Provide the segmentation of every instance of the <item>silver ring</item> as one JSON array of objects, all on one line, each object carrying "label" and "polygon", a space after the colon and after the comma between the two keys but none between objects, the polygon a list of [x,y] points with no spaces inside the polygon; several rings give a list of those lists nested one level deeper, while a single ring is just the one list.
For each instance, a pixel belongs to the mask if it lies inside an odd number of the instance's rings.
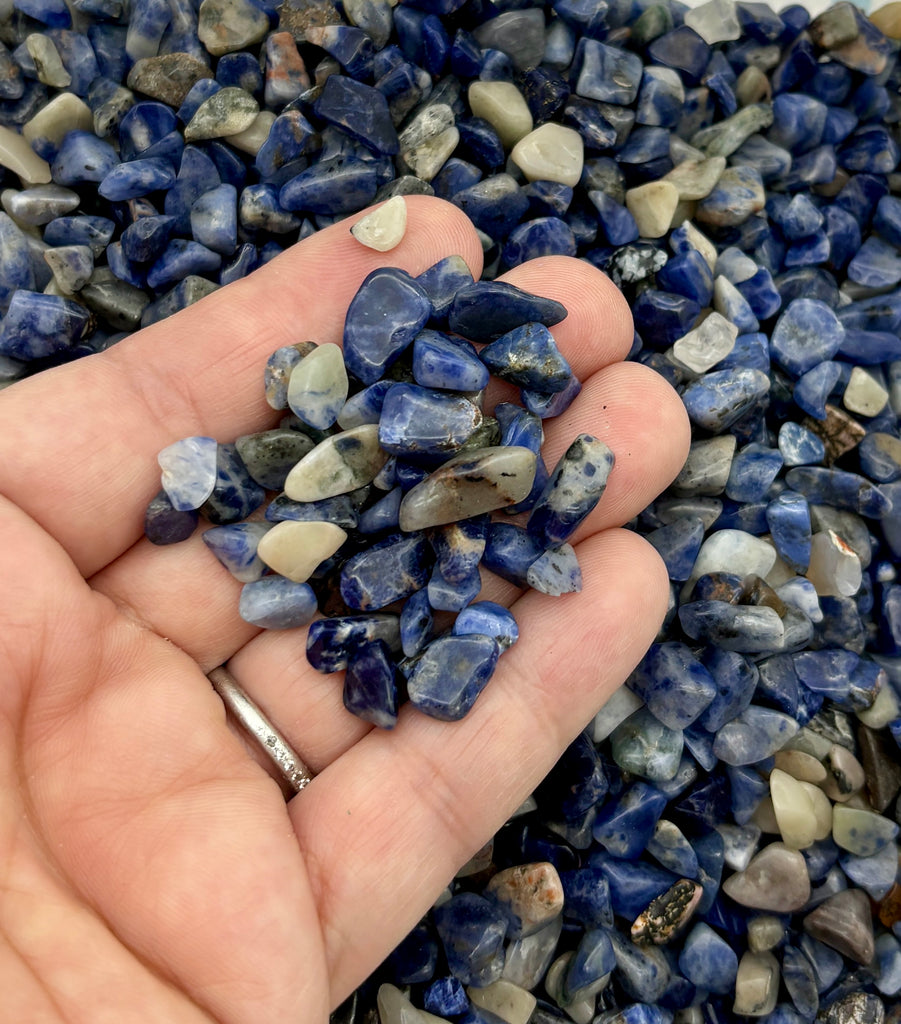
[{"label": "silver ring", "polygon": [[312,782],[313,774],[279,730],[274,726],[240,686],[230,672],[225,667],[218,667],[208,674],[211,684],[228,709],[249,735],[258,741],[260,747],[270,760],[280,776],[296,794]]}]

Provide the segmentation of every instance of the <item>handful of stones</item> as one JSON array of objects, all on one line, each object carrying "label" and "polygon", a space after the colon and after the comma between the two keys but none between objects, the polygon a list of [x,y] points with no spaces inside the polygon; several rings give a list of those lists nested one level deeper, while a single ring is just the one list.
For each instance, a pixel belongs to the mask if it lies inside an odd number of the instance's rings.
[{"label": "handful of stones", "polygon": [[[519,638],[514,616],[497,602],[476,600],[482,588],[480,564],[506,580],[556,596],[581,590],[581,573],[569,538],[602,497],[615,458],[605,443],[587,434],[578,435],[550,473],[541,457],[542,419],[562,413],[582,389],[548,329],[567,315],[562,305],[501,282],[474,281],[462,257],[452,255],[414,278],[399,268],[380,268],[367,276],[348,307],[342,346],[305,342],[277,349],[265,364],[265,395],[272,408],[291,411],[276,429],[240,437],[231,445],[205,437],[182,438],[159,453],[163,488],[148,508],[144,532],[156,544],[173,543],[190,537],[201,514],[214,524],[202,537],[221,563],[244,585],[238,609],[243,620],[265,628],[286,629],[308,625],[319,609],[329,616],[311,623],[307,643],[308,660],[319,672],[345,671],[344,703],[348,710],[381,727],[392,728],[403,692],[417,709],[440,720],[457,721],[469,711],[493,673],[500,655]],[[502,401],[489,417],[481,407],[491,374],[519,388],[523,405]],[[490,516],[498,511],[529,514],[524,526]],[[435,624],[435,612],[457,613],[445,632]],[[263,520],[252,517],[270,491],[280,491],[267,506]]]}]

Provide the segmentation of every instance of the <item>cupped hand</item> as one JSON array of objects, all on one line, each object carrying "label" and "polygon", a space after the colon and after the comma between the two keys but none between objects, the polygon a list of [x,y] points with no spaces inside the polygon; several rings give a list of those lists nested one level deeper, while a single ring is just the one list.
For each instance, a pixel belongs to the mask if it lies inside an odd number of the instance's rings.
[{"label": "cupped hand", "polygon": [[[641,365],[622,363],[632,338],[629,311],[616,289],[587,263],[556,257],[534,261],[507,274],[505,280],[564,302],[570,315],[552,331],[585,388],[567,413],[546,425],[546,461],[552,466],[576,434],[585,430],[606,441],[618,458],[604,497],[576,537],[585,590],[558,600],[487,579],[486,595],[512,604],[522,634],[465,721],[441,724],[406,708],[392,732],[373,730],[343,710],[340,677],[318,675],[305,663],[305,630],[261,633],[237,617],[238,585],[195,537],[183,544],[158,549],[142,538],[143,509],[159,487],[156,452],[179,437],[204,434],[225,441],[272,425],[278,418],[262,398],[262,365],[274,348],[301,340],[340,341],[345,308],[366,273],[387,263],[417,273],[446,255],[461,253],[478,278],[483,254],[472,228],[459,210],[437,200],[411,197],[407,234],[397,250],[380,256],[351,239],[348,221],[313,235],[251,276],[99,354],[22,381],[0,394],[0,774],[0,978],[5,1020],[72,1024],[321,1022],[414,925],[461,864],[495,832],[639,659],[661,622],[667,597],[665,571],[648,544],[621,527],[673,478],[687,454],[688,432],[681,404],[662,379]],[[230,724],[204,673],[224,663],[318,774],[310,786],[286,804],[281,790]]]}]

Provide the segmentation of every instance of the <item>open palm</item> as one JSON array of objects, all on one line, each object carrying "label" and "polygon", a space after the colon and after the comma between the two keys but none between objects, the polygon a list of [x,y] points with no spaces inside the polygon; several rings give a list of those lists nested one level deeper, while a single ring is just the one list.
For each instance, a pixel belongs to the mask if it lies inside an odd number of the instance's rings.
[{"label": "open palm", "polygon": [[[494,679],[465,721],[447,725],[405,710],[393,732],[374,731],[342,709],[340,681],[311,671],[304,658],[304,630],[263,634],[237,617],[238,587],[196,536],[184,544],[157,549],[141,537],[144,506],[159,486],[156,451],[182,436],[204,434],[224,440],[272,425],[277,417],[262,399],[262,364],[274,348],[300,340],[339,341],[345,307],[366,273],[385,262],[417,273],[444,256],[460,252],[478,277],[481,246],[463,214],[438,200],[413,197],[406,238],[386,259],[357,244],[343,223],[314,235],[255,274],[103,353],[20,382],[0,394],[0,540],[0,982],[6,1020],[33,1022],[320,1022],[371,971],[422,915],[459,866],[498,828],[637,661],[659,625],[666,602],[665,573],[651,549],[633,534],[620,529],[674,476],[685,457],[688,433],[679,401],[658,376],[639,365],[620,363],[632,340],[628,310],[613,286],[587,264],[561,258],[534,261],[506,279],[564,302],[571,314],[553,333],[586,387],[566,415],[547,425],[547,460],[551,465],[580,430],[608,442],[618,459],[605,497],[577,536],[585,591],[557,600],[491,581],[489,596],[514,603],[523,639],[503,658]],[[280,789],[230,724],[204,673],[224,662],[319,776],[287,805]]]}]

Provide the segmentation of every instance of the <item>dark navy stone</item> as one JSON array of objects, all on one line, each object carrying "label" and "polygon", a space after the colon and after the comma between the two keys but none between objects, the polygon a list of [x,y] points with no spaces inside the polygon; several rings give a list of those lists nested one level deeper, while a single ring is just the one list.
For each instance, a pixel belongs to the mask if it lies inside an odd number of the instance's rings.
[{"label": "dark navy stone", "polygon": [[74,130],[66,134],[55,157],[52,162],[51,171],[54,182],[59,185],[70,186],[88,182],[99,183],[119,164],[119,156],[111,145],[89,132]]},{"label": "dark navy stone", "polygon": [[468,160],[487,171],[494,171],[504,166],[506,158],[505,149],[494,127],[486,119],[477,117],[465,118],[456,119],[456,125],[460,138],[456,154]]},{"label": "dark navy stone", "polygon": [[412,277],[402,270],[394,268],[381,268],[370,273],[364,280],[350,304],[345,321],[343,342],[345,362],[349,371],[365,384],[373,384],[398,357],[425,325],[431,312],[431,305],[425,292]]},{"label": "dark navy stone", "polygon": [[543,324],[529,323],[515,328],[480,350],[478,357],[494,374],[519,386],[541,393],[551,394],[565,389],[572,375],[571,368],[558,349],[551,333]]},{"label": "dark navy stone", "polygon": [[424,537],[419,534],[393,535],[348,559],[341,571],[341,593],[347,607],[365,611],[383,608],[397,600],[407,597],[427,583],[431,567],[430,549]]},{"label": "dark navy stone", "polygon": [[452,976],[435,979],[423,993],[423,1006],[428,1012],[438,1016],[448,1017],[463,1014],[470,1005],[463,986],[459,979]]},{"label": "dark navy stone", "polygon": [[144,525],[144,534],[150,542],[156,545],[168,545],[186,540],[194,533],[198,520],[197,510],[176,510],[165,491],[161,490],[149,503],[145,512]]},{"label": "dark navy stone", "polygon": [[210,522],[216,525],[234,523],[247,518],[265,499],[265,490],[251,478],[238,453],[234,444],[218,444],[217,449],[217,477],[213,492],[201,507],[200,512]]},{"label": "dark navy stone", "polygon": [[543,553],[544,549],[521,527],[508,523],[492,523],[488,529],[486,546],[482,561],[483,566],[497,575],[521,587],[527,586],[527,572],[532,563]]},{"label": "dark navy stone", "polygon": [[68,28],[72,22],[70,11],[63,0],[16,0],[14,9],[50,27]]},{"label": "dark navy stone", "polygon": [[664,291],[677,293],[695,301],[702,307],[710,306],[713,294],[713,273],[703,256],[695,248],[677,255],[669,259],[663,268],[657,272],[656,279],[658,287]]},{"label": "dark navy stone", "polygon": [[137,262],[149,262],[155,260],[165,249],[174,228],[174,218],[158,215],[139,218],[124,230],[121,237],[122,252],[127,259]]},{"label": "dark navy stone", "polygon": [[406,682],[410,703],[425,714],[443,721],[457,721],[467,714],[493,674],[501,648],[493,638],[483,635],[470,634],[461,636],[442,636],[425,646]]},{"label": "dark navy stone", "polygon": [[372,641],[380,639],[385,641],[392,651],[400,651],[399,624],[397,616],[386,614],[373,614],[319,619],[311,624],[308,635],[306,649],[308,661],[315,670],[326,673],[340,671],[346,668],[351,654]]},{"label": "dark navy stone", "polygon": [[427,594],[430,605],[436,611],[460,612],[472,602],[481,590],[481,577],[477,566],[473,567],[468,574],[458,580],[450,581],[443,576],[439,566],[435,566],[427,586]]},{"label": "dark navy stone", "polygon": [[811,533],[809,505],[806,499],[799,494],[789,491],[785,491],[770,502],[767,508],[767,521],[774,544],[780,556],[795,572],[802,574],[808,570],[811,551]]},{"label": "dark navy stone", "polygon": [[587,866],[559,873],[564,895],[564,916],[577,920],[588,929],[613,926],[613,915],[610,899],[609,884],[606,876],[598,867]]},{"label": "dark navy stone", "polygon": [[652,544],[665,563],[669,579],[680,582],[688,579],[704,537],[704,525],[702,520],[696,517],[687,517],[660,528],[645,536],[647,540]]},{"label": "dark navy stone", "polygon": [[203,193],[219,186],[220,180],[216,166],[207,154],[195,146],[187,146],[184,151],[175,183],[166,194],[164,205],[164,213],[175,218],[175,233],[187,236],[190,232],[190,211],[193,204]]},{"label": "dark navy stone", "polygon": [[664,725],[673,730],[683,729],[694,721],[712,701],[716,693],[716,682],[702,663],[696,659],[688,647],[678,642],[667,642],[653,645],[629,680],[629,687],[644,700],[649,710]]},{"label": "dark navy stone", "polygon": [[520,222],[528,207],[528,199],[517,182],[510,175],[500,174],[485,179],[452,195],[451,201],[466,213],[475,226],[493,239],[502,239]]},{"label": "dark navy stone", "polygon": [[434,330],[426,329],[417,334],[413,344],[413,375],[418,385],[425,387],[462,391],[480,391],[488,384],[489,372],[474,347],[463,339],[451,337]]},{"label": "dark navy stone", "polygon": [[452,635],[481,634],[492,637],[498,644],[502,653],[517,642],[519,633],[515,618],[509,610],[491,601],[481,601],[470,604],[459,613],[452,628]]},{"label": "dark navy stone", "polygon": [[125,114],[119,126],[119,135],[122,159],[128,161],[133,160],[155,144],[178,129],[177,119],[171,108],[163,103],[147,101],[134,104]]},{"label": "dark navy stone", "polygon": [[896,334],[884,331],[868,331],[846,328],[845,335],[838,353],[851,362],[861,365],[872,365],[895,361],[901,358],[901,338]]},{"label": "dark navy stone", "polygon": [[[828,237],[824,231],[819,231],[790,246],[785,254],[784,263],[785,268],[800,267],[809,267],[826,263],[830,256],[831,250]],[[799,276],[797,286],[791,293],[787,293],[784,284],[784,280],[787,275],[781,275],[775,280],[785,303],[805,294],[804,286],[808,279]],[[817,295],[811,296],[808,290],[808,297],[821,297]]]},{"label": "dark navy stone", "polygon": [[577,249],[577,243],[573,230],[567,222],[557,217],[544,217],[525,222],[511,232],[503,248],[502,255],[503,266],[512,268],[530,260],[553,255],[575,257]]},{"label": "dark navy stone", "polygon": [[362,647],[350,656],[343,687],[343,702],[346,709],[361,719],[379,727],[387,729],[393,728],[397,720],[397,688],[395,679],[396,671],[388,646],[381,640],[377,640]]},{"label": "dark navy stone", "polygon": [[895,245],[884,240],[877,235],[872,235],[865,240],[855,256],[851,260],[847,268],[848,277],[853,281],[868,288],[879,289],[889,288],[901,281],[901,261]]},{"label": "dark navy stone", "polygon": [[474,185],[482,179],[483,173],[480,168],[469,162],[452,156],[445,163],[432,180],[431,184],[435,194],[444,199],[449,199],[457,193]]},{"label": "dark navy stone", "polygon": [[762,798],[769,794],[769,783],[757,772],[756,767],[752,766],[727,766],[726,770],[731,796],[731,808],[733,817],[737,825],[746,825],[751,819]]},{"label": "dark navy stone", "polygon": [[601,807],[592,829],[593,838],[613,855],[631,860],[637,858],[644,850],[667,803],[667,797],[659,790],[640,780],[630,784],[615,801],[608,801]]},{"label": "dark navy stone", "polygon": [[433,621],[433,611],[429,602],[427,590],[421,589],[410,595],[405,601],[400,617],[400,633],[402,649],[405,656],[411,658],[420,652],[431,637]]},{"label": "dark navy stone", "polygon": [[239,51],[224,54],[219,58],[216,65],[216,80],[221,87],[236,87],[258,97],[262,93],[264,82],[259,59],[246,51]]},{"label": "dark navy stone", "polygon": [[649,863],[623,860],[605,855],[594,854],[592,860],[608,883],[610,903],[614,914],[632,921],[647,908],[651,901],[668,890],[679,879],[673,873]]},{"label": "dark navy stone", "polygon": [[340,24],[330,24],[323,27],[315,38],[316,45],[321,47],[340,63],[350,78],[341,77],[346,81],[370,77],[375,51],[375,46],[371,37],[359,27]]},{"label": "dark navy stone", "polygon": [[809,38],[805,33],[797,36],[784,52],[782,61],[770,77],[774,93],[784,93],[804,85],[814,74],[818,66],[817,56]]},{"label": "dark navy stone", "polygon": [[632,215],[624,205],[605,193],[598,190],[591,190],[588,194],[589,198],[597,211],[599,222],[609,243],[615,246],[622,246],[634,241],[639,237],[637,225]]},{"label": "dark navy stone", "polygon": [[190,275],[212,274],[218,270],[221,265],[221,256],[196,242],[175,238],[170,241],[166,248],[149,269],[147,276],[147,282],[149,286],[156,289],[163,288],[183,280]]},{"label": "dark navy stone", "polygon": [[93,326],[91,314],[82,304],[54,295],[19,289],[12,296],[5,316],[0,323],[0,355],[26,361],[53,355],[71,348],[88,335]]},{"label": "dark navy stone", "polygon": [[428,297],[432,307],[432,320],[440,324],[446,321],[456,293],[464,287],[473,283],[472,273],[461,257],[455,255],[443,259],[418,275],[416,281]]},{"label": "dark navy stone", "polygon": [[286,182],[279,191],[279,203],[286,210],[301,210],[316,214],[335,215],[354,212],[363,208],[373,201],[380,185],[378,164],[349,157],[338,156],[327,160],[319,161]]},{"label": "dark navy stone", "polygon": [[849,171],[865,172],[873,174],[889,174],[894,171],[901,156],[901,149],[886,126],[879,124],[870,124],[857,129],[838,149],[837,157],[841,166]]},{"label": "dark navy stone", "polygon": [[740,368],[716,371],[705,374],[689,385],[682,394],[682,400],[692,422],[713,433],[720,433],[735,423],[768,393],[770,384],[768,377],[760,371]]},{"label": "dark navy stone", "polygon": [[506,915],[496,904],[474,893],[462,892],[432,910],[432,917],[444,950],[451,973],[465,985],[473,984],[482,987],[498,979],[503,969],[504,958],[503,945],[507,930]]},{"label": "dark navy stone", "polygon": [[399,527],[399,511],[403,493],[402,487],[395,487],[384,496],[360,514],[358,529],[361,534],[373,534],[391,531],[396,532]]},{"label": "dark navy stone", "polygon": [[858,125],[858,119],[854,113],[842,107],[830,106],[827,110],[827,114],[821,140],[827,144],[835,146],[845,140],[848,136]]},{"label": "dark navy stone", "polygon": [[332,75],[327,80],[323,91],[313,105],[314,112],[324,120],[341,128],[353,138],[362,143],[378,154],[391,155],[398,153],[397,136],[384,95],[374,88],[340,75]]},{"label": "dark navy stone", "polygon": [[514,286],[503,282],[478,281],[457,291],[447,322],[450,329],[474,341],[483,342],[491,341],[526,322],[535,322],[550,327],[564,319],[567,314],[565,307],[555,300],[529,294]]},{"label": "dark navy stone", "polygon": [[283,494],[279,494],[268,505],[265,514],[266,520],[271,522],[290,521],[328,521],[345,529],[357,529],[359,516],[350,495],[343,494],[313,502],[295,502]]},{"label": "dark navy stone", "polygon": [[710,48],[696,32],[686,26],[680,26],[654,40],[648,47],[648,54],[653,63],[672,68],[681,73],[686,84],[694,85],[699,82],[709,62]]},{"label": "dark navy stone", "polygon": [[314,129],[298,110],[287,110],[276,118],[271,127],[267,138],[257,153],[254,164],[264,181],[275,179],[283,169],[306,154],[311,147],[314,136]]},{"label": "dark navy stone", "polygon": [[646,345],[659,349],[668,348],[692,328],[701,311],[701,307],[695,301],[684,296],[651,288],[641,293],[635,301],[632,311],[636,329]]},{"label": "dark navy stone", "polygon": [[521,399],[526,409],[541,419],[546,419],[561,415],[581,392],[582,385],[574,375],[568,383],[565,389],[555,394],[538,393],[528,389],[521,389],[520,394]]},{"label": "dark navy stone", "polygon": [[186,124],[192,119],[202,103],[221,90],[222,86],[213,78],[201,78],[189,90],[176,113],[179,120]]},{"label": "dark navy stone", "polygon": [[136,159],[113,167],[98,186],[99,194],[113,202],[118,202],[146,195],[151,192],[170,188],[176,180],[176,176],[169,162],[161,159]]},{"label": "dark navy stone", "polygon": [[485,550],[489,521],[487,516],[477,516],[444,526],[435,528],[430,535],[430,541],[442,576],[451,583],[460,583],[470,578],[477,567]]},{"label": "dark navy stone", "polygon": [[[563,122],[578,131],[587,149],[592,150],[608,149],[625,140],[634,122],[634,115],[630,109],[624,107],[616,108],[611,104],[600,103],[596,101],[573,95],[569,97],[563,110]],[[618,109],[623,113],[613,121],[608,115],[612,109]]]},{"label": "dark navy stone", "polygon": [[390,974],[397,984],[406,985],[422,983],[430,980],[433,976],[437,965],[439,954],[438,944],[432,929],[427,921],[421,921],[408,934],[391,953],[387,959],[387,966]]},{"label": "dark navy stone", "polygon": [[449,57],[452,74],[465,79],[477,78],[481,70],[482,62],[482,51],[470,33],[458,28],[452,42]]},{"label": "dark navy stone", "polygon": [[239,602],[239,615],[245,621],[265,629],[292,629],[306,625],[311,621],[317,610],[316,595],[307,583],[297,583],[280,576],[272,575],[243,585]]},{"label": "dark navy stone", "polygon": [[545,808],[559,819],[570,821],[580,819],[592,808],[598,805],[608,791],[609,785],[599,753],[587,733],[581,732],[569,745],[549,773],[536,789],[534,795],[539,807]]}]

